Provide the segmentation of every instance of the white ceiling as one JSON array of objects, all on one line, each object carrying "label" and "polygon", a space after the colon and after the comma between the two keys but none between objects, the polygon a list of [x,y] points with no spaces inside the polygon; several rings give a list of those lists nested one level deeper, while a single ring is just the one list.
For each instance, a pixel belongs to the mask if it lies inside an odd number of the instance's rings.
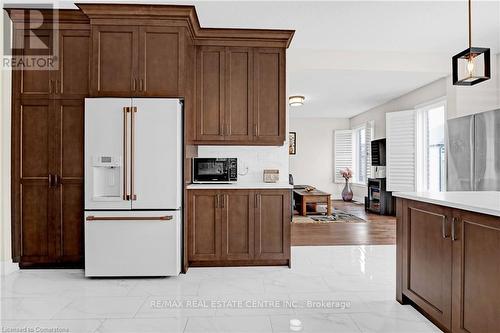
[{"label": "white ceiling", "polygon": [[[201,25],[205,27],[262,28],[295,29],[296,33],[288,51],[287,68],[289,94],[301,94],[306,96],[306,104],[302,107],[290,109],[292,117],[351,117],[449,74],[451,70],[451,56],[467,47],[467,1],[327,1],[171,1],[119,1],[125,2],[195,4]],[[495,55],[500,49],[500,0],[487,1],[473,0],[473,46],[491,47]],[[60,0],[59,7],[70,7],[74,1]],[[112,2],[95,0],[79,2]]]}]

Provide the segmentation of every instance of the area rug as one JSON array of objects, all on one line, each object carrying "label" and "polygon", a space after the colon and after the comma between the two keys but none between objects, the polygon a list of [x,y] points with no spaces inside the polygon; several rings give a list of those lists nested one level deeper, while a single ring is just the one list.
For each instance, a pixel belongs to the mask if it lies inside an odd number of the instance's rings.
[{"label": "area rug", "polygon": [[328,216],[326,215],[313,215],[303,216],[297,215],[293,216],[292,223],[363,223],[368,222],[360,218],[353,215],[340,210],[335,209],[332,213],[333,214]]}]

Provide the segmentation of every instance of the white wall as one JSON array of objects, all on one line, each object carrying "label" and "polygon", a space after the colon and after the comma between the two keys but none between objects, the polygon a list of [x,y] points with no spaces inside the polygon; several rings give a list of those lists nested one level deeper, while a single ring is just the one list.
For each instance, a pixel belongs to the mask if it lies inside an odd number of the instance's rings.
[{"label": "white wall", "polygon": [[296,155],[290,155],[290,171],[294,178],[295,184],[307,185],[311,185],[321,190],[332,194],[334,198],[339,199],[343,185],[334,183],[334,138],[333,134],[335,129],[349,129],[349,119],[345,118],[290,118],[290,131],[297,132],[296,141],[297,145],[296,150]]},{"label": "white wall", "polygon": [[[280,182],[288,183],[289,166],[288,165],[288,141],[286,144],[280,147],[241,146],[198,146],[198,157],[233,157],[238,158],[238,181],[245,183],[263,182],[263,169],[279,169],[280,175]],[[241,173],[245,173],[248,167],[248,172],[245,176]]]}]

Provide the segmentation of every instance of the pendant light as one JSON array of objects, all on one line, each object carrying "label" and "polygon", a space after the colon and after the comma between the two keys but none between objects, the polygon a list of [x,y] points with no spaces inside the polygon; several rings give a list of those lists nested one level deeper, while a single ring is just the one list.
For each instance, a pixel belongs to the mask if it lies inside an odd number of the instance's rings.
[{"label": "pendant light", "polygon": [[471,8],[471,0],[468,0],[468,36],[469,47],[465,50],[452,57],[452,73],[453,85],[470,86],[487,80],[491,78],[490,69],[490,48],[472,47]]}]

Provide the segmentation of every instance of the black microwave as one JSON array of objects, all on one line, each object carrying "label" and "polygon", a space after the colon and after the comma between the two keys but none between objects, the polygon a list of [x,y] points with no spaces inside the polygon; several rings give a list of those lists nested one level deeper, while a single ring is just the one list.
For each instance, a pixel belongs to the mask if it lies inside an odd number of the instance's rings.
[{"label": "black microwave", "polygon": [[237,158],[193,158],[192,165],[192,183],[231,183],[237,181]]}]

